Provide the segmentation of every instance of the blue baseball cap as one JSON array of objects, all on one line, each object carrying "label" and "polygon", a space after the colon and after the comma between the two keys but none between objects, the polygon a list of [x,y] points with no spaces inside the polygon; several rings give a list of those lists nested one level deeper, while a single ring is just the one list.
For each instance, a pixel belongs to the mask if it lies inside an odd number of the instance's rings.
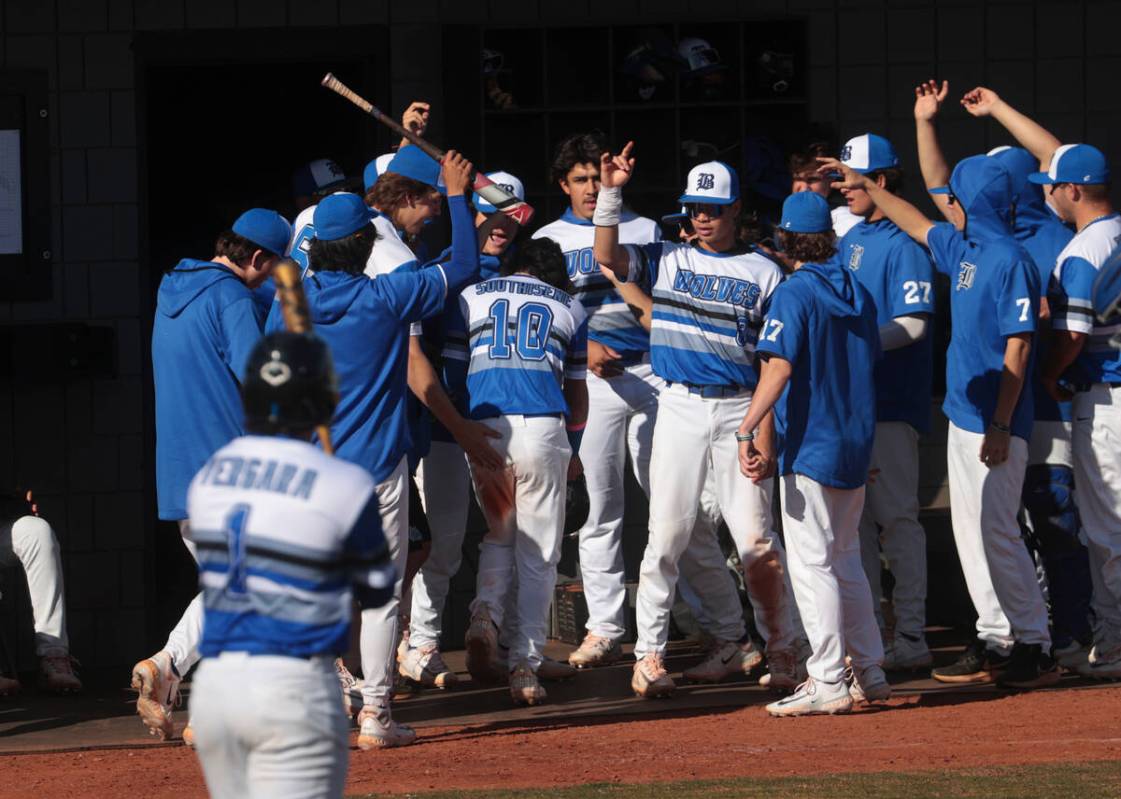
[{"label": "blue baseball cap", "polygon": [[701,203],[721,205],[731,204],[739,198],[739,183],[736,171],[728,164],[718,161],[710,161],[693,167],[688,174],[684,192],[676,201],[680,203]]},{"label": "blue baseball cap", "polygon": [[1094,146],[1086,144],[1061,145],[1052,156],[1050,167],[1047,172],[1037,172],[1030,175],[1028,179],[1034,183],[1046,185],[1060,183],[1087,184],[1104,184],[1109,182],[1110,170],[1104,154]]},{"label": "blue baseball cap", "polygon": [[404,176],[433,187],[446,195],[446,188],[443,183],[440,164],[418,147],[410,144],[400,148],[386,168],[385,172],[391,172]]},{"label": "blue baseball cap", "polygon": [[324,158],[312,161],[295,170],[292,177],[292,194],[296,197],[327,193],[342,186],[346,181],[346,175],[334,160]]},{"label": "blue baseball cap", "polygon": [[374,159],[367,163],[363,171],[363,184],[366,191],[370,190],[380,176],[387,170],[388,166],[396,156],[392,151],[378,156]]},{"label": "blue baseball cap", "polygon": [[286,219],[274,210],[254,208],[243,213],[235,222],[232,227],[233,232],[256,244],[265,250],[277,255],[282,255],[286,252],[292,233],[291,225]]},{"label": "blue baseball cap", "polygon": [[841,149],[839,160],[847,166],[859,173],[864,174],[890,168],[897,168],[899,164],[899,159],[892,145],[886,138],[871,133],[867,133],[850,139]]},{"label": "blue baseball cap", "polygon": [[661,216],[661,222],[665,224],[677,224],[690,218],[686,209],[683,205],[678,212],[675,212]]},{"label": "blue baseball cap", "polygon": [[815,192],[805,191],[789,195],[783,204],[782,216],[779,226],[782,230],[798,233],[819,233],[833,230],[832,220],[829,206],[826,200]]},{"label": "blue baseball cap", "polygon": [[337,240],[347,236],[366,226],[376,216],[376,212],[365,204],[364,200],[355,193],[340,192],[327,196],[316,206],[313,216],[316,238],[325,241]]},{"label": "blue baseball cap", "polygon": [[[520,200],[524,201],[525,197],[524,185],[520,179],[510,173],[502,171],[497,171],[485,174],[487,178]],[[475,192],[472,198],[472,203],[477,211],[487,214],[495,213],[498,209]]]}]

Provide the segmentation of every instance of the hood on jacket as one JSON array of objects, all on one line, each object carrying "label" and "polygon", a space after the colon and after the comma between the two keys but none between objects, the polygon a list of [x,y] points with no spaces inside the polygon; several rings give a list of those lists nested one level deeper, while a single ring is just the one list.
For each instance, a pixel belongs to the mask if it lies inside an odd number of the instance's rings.
[{"label": "hood on jacket", "polygon": [[1002,147],[989,152],[990,157],[996,158],[1007,170],[1011,180],[1015,206],[1015,215],[1014,226],[1016,237],[1021,240],[1032,235],[1044,225],[1059,221],[1057,216],[1047,208],[1041,185],[1028,181],[1028,176],[1038,171],[1039,163],[1026,149],[1019,147]]},{"label": "hood on jacket", "polygon": [[372,282],[370,278],[363,274],[351,274],[341,271],[322,271],[308,277],[309,290],[314,296],[314,302],[309,301],[310,315],[313,324],[331,324],[343,317],[361,294],[362,290]]},{"label": "hood on jacket", "polygon": [[835,317],[850,317],[862,315],[867,296],[866,292],[858,290],[857,283],[850,270],[842,266],[839,256],[835,256],[826,263],[804,263],[790,279],[802,278],[815,281],[814,289],[815,295],[822,299],[831,315]]},{"label": "hood on jacket", "polygon": [[182,260],[162,278],[159,286],[157,300],[157,312],[172,318],[179,316],[190,303],[212,285],[222,280],[235,280],[240,284],[241,280],[234,272],[224,265],[211,261],[192,259],[187,258]]},{"label": "hood on jacket", "polygon": [[1012,235],[1012,205],[1014,196],[1011,176],[998,159],[983,154],[962,159],[954,168],[949,183],[950,191],[966,213],[966,225],[963,236],[981,241],[1003,238]]}]

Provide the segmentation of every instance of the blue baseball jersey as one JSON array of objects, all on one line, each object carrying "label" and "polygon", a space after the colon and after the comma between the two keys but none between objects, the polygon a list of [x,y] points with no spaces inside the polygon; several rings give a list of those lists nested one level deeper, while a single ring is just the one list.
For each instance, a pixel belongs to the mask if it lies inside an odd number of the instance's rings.
[{"label": "blue baseball jersey", "polygon": [[[589,338],[613,349],[621,355],[623,363],[638,363],[650,348],[650,337],[612,284],[602,273],[593,255],[595,225],[589,220],[578,218],[569,207],[559,219],[537,230],[532,238],[550,238],[558,243],[565,255],[569,278],[575,288],[575,296],[585,308],[589,322]],[[619,241],[624,244],[644,244],[658,241],[661,237],[657,222],[625,210],[618,226]]]},{"label": "blue baseball jersey", "polygon": [[876,423],[874,372],[880,348],[876,306],[870,293],[837,258],[827,264],[805,264],[775,290],[758,344],[759,354],[779,356],[792,364],[791,378],[774,409],[781,474],[800,473],[824,485],[842,489],[856,489],[866,483]]},{"label": "blue baseball jersey", "polygon": [[[878,325],[883,326],[898,317],[934,313],[933,268],[929,254],[889,219],[873,222],[862,222],[851,228],[841,241],[838,249],[843,263],[869,292],[875,304]],[[885,352],[875,368],[877,422],[903,421],[922,433],[929,432],[933,360],[932,336],[928,334],[921,340],[906,346]]]},{"label": "blue baseball jersey", "polygon": [[569,413],[562,389],[565,379],[582,380],[586,378],[588,321],[581,303],[566,292],[527,275],[518,274],[489,279],[465,288],[458,299],[459,317],[449,326],[444,354],[450,369],[459,366],[451,383],[465,386],[471,418],[482,419],[511,414],[536,415]]},{"label": "blue baseball jersey", "polygon": [[[927,240],[937,269],[950,278],[950,297],[952,332],[947,358],[947,390],[942,410],[957,427],[984,435],[992,419],[999,391],[1007,337],[1036,331],[1041,294],[1039,274],[1027,253],[1010,237],[981,241],[965,237],[949,223],[938,223],[928,233]],[[1019,396],[1011,421],[1012,434],[1026,440],[1030,438],[1034,413],[1031,388],[1025,385]],[[1033,372],[1035,355],[1033,347],[1028,373]]]},{"label": "blue baseball jersey", "polygon": [[758,379],[753,365],[758,334],[775,288],[782,282],[783,274],[778,264],[754,250],[717,254],[688,244],[661,242],[641,246],[627,245],[629,264],[628,281],[636,281],[652,294],[651,359],[653,371],[666,381],[696,385],[736,386],[753,389]]},{"label": "blue baseball jersey", "polygon": [[1115,213],[1091,222],[1075,235],[1058,257],[1053,275],[1050,300],[1053,328],[1088,335],[1084,346],[1073,366],[1075,383],[1121,383],[1121,351],[1111,346],[1110,339],[1121,330],[1121,317],[1115,316],[1102,320],[1093,311],[1093,286],[1100,269],[1121,245],[1121,215]]},{"label": "blue baseball jersey", "polygon": [[391,597],[396,577],[382,532],[375,483],[365,470],[329,456],[306,442],[277,437],[244,436],[215,452],[191,482],[188,501],[190,537],[196,544],[204,609],[201,655],[211,657],[227,652],[300,657],[341,654],[347,649],[353,592],[365,607],[381,605]]}]

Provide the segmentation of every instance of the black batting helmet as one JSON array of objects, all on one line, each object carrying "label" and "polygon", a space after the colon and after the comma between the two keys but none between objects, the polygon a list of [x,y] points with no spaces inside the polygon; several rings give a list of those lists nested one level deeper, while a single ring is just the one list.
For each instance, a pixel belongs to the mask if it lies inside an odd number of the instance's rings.
[{"label": "black batting helmet", "polygon": [[249,357],[242,386],[242,395],[247,428],[256,433],[275,434],[283,432],[312,430],[318,425],[329,424],[338,401],[337,381],[329,348],[323,340],[312,334],[278,332],[262,337]]},{"label": "black batting helmet", "polygon": [[566,493],[564,533],[573,533],[582,528],[586,522],[590,511],[590,501],[585,477],[582,473],[574,479],[567,482]]}]

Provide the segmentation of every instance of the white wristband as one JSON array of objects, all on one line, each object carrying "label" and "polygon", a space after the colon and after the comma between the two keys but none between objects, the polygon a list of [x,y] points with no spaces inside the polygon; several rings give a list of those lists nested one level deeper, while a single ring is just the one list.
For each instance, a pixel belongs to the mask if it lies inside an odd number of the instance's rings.
[{"label": "white wristband", "polygon": [[598,194],[596,207],[593,216],[593,223],[597,226],[615,226],[619,224],[622,206],[622,191],[621,187],[610,188],[601,186]]}]

